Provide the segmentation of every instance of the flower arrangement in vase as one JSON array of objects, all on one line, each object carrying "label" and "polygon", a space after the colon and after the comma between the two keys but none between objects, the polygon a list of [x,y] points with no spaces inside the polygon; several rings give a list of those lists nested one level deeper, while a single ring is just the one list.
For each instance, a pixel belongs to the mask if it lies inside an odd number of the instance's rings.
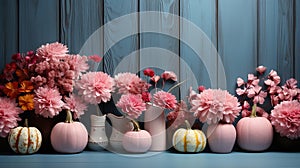
[{"label": "flower arrangement in vase", "polygon": [[[156,75],[153,69],[149,68],[142,71],[147,78],[147,80],[143,80],[135,74],[126,72],[127,73],[120,73],[115,76],[115,80],[116,86],[121,97],[117,103],[117,107],[121,108],[123,112],[127,113],[128,116],[135,119],[142,114],[143,111],[145,111],[144,118],[144,128],[151,134],[152,138],[152,144],[150,150],[155,151],[161,151],[166,150],[166,124],[164,112],[164,109],[175,109],[177,104],[176,96],[169,92],[175,87],[181,83],[175,85],[167,91],[163,90],[167,81],[172,80],[170,81],[177,82],[177,77],[174,72],[168,71],[163,72],[161,75]],[[160,81],[162,84],[162,88],[159,90],[157,86]]]},{"label": "flower arrangement in vase", "polygon": [[[248,79],[246,82],[241,78],[237,78],[237,87],[236,92],[242,105],[242,119],[237,123],[238,143],[242,149],[250,151],[262,151],[266,150],[271,146],[273,139],[273,131],[272,124],[275,128],[275,131],[280,133],[281,136],[285,136],[291,139],[296,139],[300,135],[296,136],[300,129],[299,124],[299,117],[300,111],[295,108],[299,102],[300,89],[297,88],[297,81],[292,78],[286,81],[284,85],[280,87],[281,79],[275,70],[271,70],[269,74],[265,77],[263,75],[267,68],[263,66],[256,67],[256,70],[258,75],[248,74]],[[270,116],[264,109],[271,110]],[[261,80],[263,82],[263,86],[259,85]],[[290,106],[290,110],[286,108]]]},{"label": "flower arrangement in vase", "polygon": [[[0,131],[2,136],[7,135],[8,131],[19,124],[16,123],[24,116],[19,117],[19,113],[30,111],[29,123],[40,129],[45,142],[43,146],[45,152],[51,151],[50,142],[50,133],[53,126],[60,121],[62,121],[68,116],[72,113],[71,117],[78,119],[87,109],[87,103],[94,104],[110,100],[110,93],[113,89],[113,79],[108,75],[101,72],[88,72],[90,63],[96,64],[101,61],[101,57],[97,56],[84,56],[68,54],[68,47],[60,43],[56,42],[50,44],[42,45],[35,53],[31,51],[26,54],[17,54],[13,56],[13,62],[7,65],[1,77],[1,81],[0,86],[0,94],[11,98],[9,101],[5,99],[3,102],[7,102],[5,106],[15,108],[10,108],[11,111],[3,110],[4,115],[0,120],[4,121]],[[101,86],[105,81],[110,84],[104,85],[108,87]],[[62,111],[68,112],[61,117]],[[86,80],[92,76],[94,80]],[[82,82],[86,83],[83,86]]]},{"label": "flower arrangement in vase", "polygon": [[218,153],[230,153],[232,150],[235,143],[236,137],[236,130],[232,123],[239,115],[241,108],[237,98],[229,93],[228,91],[219,89],[204,89],[201,93],[197,93],[191,89],[189,97],[189,101],[191,105],[190,111],[193,112],[195,117],[199,119],[200,122],[208,124],[208,129],[207,127],[206,135],[208,139],[208,143],[211,151]]}]

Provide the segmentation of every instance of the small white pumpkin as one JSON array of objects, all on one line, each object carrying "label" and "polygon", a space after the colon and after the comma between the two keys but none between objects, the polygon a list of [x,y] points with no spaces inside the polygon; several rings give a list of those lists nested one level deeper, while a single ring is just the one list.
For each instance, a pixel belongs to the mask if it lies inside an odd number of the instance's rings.
[{"label": "small white pumpkin", "polygon": [[190,125],[188,121],[186,119],[185,121],[187,129],[181,128],[177,130],[176,131],[173,135],[172,142],[173,145],[176,150],[182,152],[200,152],[204,150],[206,146],[206,137],[204,133],[202,131],[195,129],[192,130]]},{"label": "small white pumpkin", "polygon": [[8,137],[8,141],[11,148],[14,152],[24,154],[31,154],[37,152],[41,146],[42,141],[42,137],[40,132],[37,128],[33,127],[28,127],[27,120],[26,118],[25,123],[25,127],[21,127],[21,126],[15,128],[11,130]]}]

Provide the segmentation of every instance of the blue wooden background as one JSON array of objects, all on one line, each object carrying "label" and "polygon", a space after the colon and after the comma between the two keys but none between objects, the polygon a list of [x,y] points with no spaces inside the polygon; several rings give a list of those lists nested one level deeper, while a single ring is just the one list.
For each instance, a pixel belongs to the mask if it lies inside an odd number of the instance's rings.
[{"label": "blue wooden background", "polygon": [[[217,49],[221,60],[212,60],[217,66],[222,61],[224,65],[228,90],[234,94],[236,78],[240,76],[246,78],[248,73],[253,73],[255,67],[262,64],[271,69],[276,69],[283,80],[294,77],[300,81],[300,0],[294,0],[0,0],[0,66],[1,70],[9,61],[13,53],[37,49],[40,45],[50,42],[58,41],[67,44],[71,53],[78,53],[88,37],[102,25],[114,19],[129,13],[141,11],[162,11],[179,15],[191,21],[202,29],[210,39]],[[142,66],[147,60],[142,52],[134,52],[142,48],[152,47],[164,48],[178,55],[186,62],[196,75],[196,81],[189,81],[184,84],[180,93],[182,97],[186,95],[184,91],[191,85],[200,85],[211,86],[207,70],[203,65],[203,63],[191,49],[177,39],[158,34],[145,33],[131,36],[122,40],[112,47],[105,55],[104,63],[100,69],[112,74],[118,62],[130,54],[134,53],[135,57],[128,66]],[[164,22],[166,18],[157,18],[162,24],[162,28],[185,37],[185,34],[181,34],[182,30],[189,30],[188,25],[184,25],[175,20],[171,23]],[[112,25],[103,31],[104,37],[104,46],[114,40],[116,32],[123,28]],[[183,63],[179,60],[172,60],[172,64],[168,67],[178,66],[180,77],[182,79],[189,75],[184,68],[179,69]],[[138,25],[137,29],[146,21],[136,16],[127,24]],[[214,77],[218,81],[218,72]]]}]

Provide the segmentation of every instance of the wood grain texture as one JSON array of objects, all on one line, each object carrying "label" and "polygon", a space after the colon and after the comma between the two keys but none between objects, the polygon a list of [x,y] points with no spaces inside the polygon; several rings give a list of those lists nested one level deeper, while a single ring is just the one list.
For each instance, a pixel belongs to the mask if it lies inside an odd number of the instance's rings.
[{"label": "wood grain texture", "polygon": [[[194,48],[201,52],[197,54],[191,47],[192,44],[186,44],[182,42],[180,45],[180,56],[181,60],[180,65],[180,78],[183,80],[187,79],[187,81],[181,85],[181,98],[185,98],[189,93],[189,88],[192,86],[195,91],[199,85],[203,85],[208,88],[211,87],[217,87],[217,83],[212,83],[213,81],[217,82],[217,73],[213,73],[213,76],[209,76],[208,72],[210,68],[216,71],[217,67],[217,62],[216,55],[211,55],[214,54],[211,49],[216,49],[217,45],[217,39],[216,0],[201,0],[197,1],[189,0],[187,1],[180,1],[180,16],[189,20],[192,24],[186,24],[180,23],[180,39],[186,39],[189,41],[196,37],[201,32],[205,34],[209,39],[201,38],[197,39],[195,44],[196,48]],[[193,29],[194,23],[200,32],[196,34],[194,34]],[[210,63],[205,65],[203,61],[204,57],[208,59]]]},{"label": "wood grain texture", "polygon": [[11,1],[5,0],[1,0],[0,3],[0,55],[0,72],[2,72],[2,70],[5,66],[5,64],[10,62],[11,58],[11,55],[18,52],[18,1],[16,0],[9,0]]},{"label": "wood grain texture", "polygon": [[[103,0],[61,0],[61,10],[60,8],[61,16],[61,21],[60,30],[61,42],[68,45],[70,53],[74,53],[74,54],[79,52],[83,45],[89,37],[91,35],[101,26],[103,25]],[[87,54],[97,54],[92,52]]]},{"label": "wood grain texture", "polygon": [[281,77],[281,81],[285,81],[293,76],[294,68],[293,63],[294,65],[294,31],[293,26],[294,22],[293,13],[293,9],[294,1],[292,0],[278,0],[278,27],[277,31],[278,37],[277,49],[278,57],[278,63],[279,61],[278,68],[279,74]]},{"label": "wood grain texture", "polygon": [[248,73],[253,73],[256,66],[257,50],[257,30],[256,32],[257,24],[257,2],[252,0],[246,0],[242,1],[238,0],[219,0],[218,5],[218,50],[223,62],[225,69],[227,84],[227,89],[230,93],[235,94],[235,90],[236,82],[237,77],[241,77],[245,78]]},{"label": "wood grain texture", "polygon": [[[179,0],[155,0],[151,1],[147,0],[140,0],[140,12],[151,11],[156,11],[155,15],[149,14],[140,16],[140,33],[141,31],[140,40],[140,69],[142,70],[150,67],[154,69],[157,75],[159,75],[165,71],[172,71],[179,76],[179,39],[176,37],[179,37],[179,20],[171,14],[179,14]],[[178,87],[171,91],[179,98],[179,89]],[[166,90],[173,86],[173,83],[167,83],[163,89]],[[155,28],[151,29],[151,25],[155,25]],[[157,88],[162,88],[159,84]],[[142,72],[140,76],[143,76]]]},{"label": "wood grain texture", "polygon": [[[139,43],[137,34],[138,30],[138,19],[137,15],[130,16],[125,19],[119,19],[119,17],[138,11],[138,5],[137,1],[133,0],[115,0],[117,1],[104,0],[104,20],[105,24],[104,31],[104,48],[106,52],[104,59],[104,71],[112,75],[116,72],[125,71],[130,71],[130,72],[138,70],[138,52],[134,52],[138,49],[138,43]],[[131,36],[127,32],[135,34]],[[123,35],[125,35],[125,39],[122,38]],[[128,27],[124,26],[127,25]],[[126,58],[125,60],[122,59]],[[124,61],[126,62],[120,62]]]},{"label": "wood grain texture", "polygon": [[273,69],[277,71],[277,65],[279,64],[278,59],[278,53],[277,49],[278,41],[278,1],[276,0],[258,0],[258,11],[259,9],[258,23],[259,27],[258,28],[258,65],[263,65],[267,67],[269,69],[265,72],[268,72]]},{"label": "wood grain texture", "polygon": [[46,0],[19,0],[19,48],[20,52],[25,52],[31,50],[35,50],[43,44],[54,42],[59,40],[59,4],[57,0],[48,1]]},{"label": "wood grain texture", "polygon": [[295,77],[299,82],[298,81],[298,86],[300,86],[300,2],[299,0],[295,0],[295,9],[294,13],[295,21],[294,25],[295,35],[295,45],[294,43],[295,51],[295,58],[294,62],[295,68]]}]

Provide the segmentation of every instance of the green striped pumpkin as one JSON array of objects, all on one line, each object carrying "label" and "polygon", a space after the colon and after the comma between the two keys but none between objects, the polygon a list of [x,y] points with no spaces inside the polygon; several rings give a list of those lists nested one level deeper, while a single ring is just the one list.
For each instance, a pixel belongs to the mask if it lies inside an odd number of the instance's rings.
[{"label": "green striped pumpkin", "polygon": [[25,120],[26,126],[24,127],[17,127],[11,130],[8,137],[8,141],[11,148],[14,152],[24,154],[31,154],[37,152],[41,146],[42,141],[42,137],[40,132],[37,128],[33,127],[29,127],[28,128],[27,123]]},{"label": "green striped pumpkin", "polygon": [[206,146],[206,138],[205,134],[201,131],[196,129],[191,129],[191,127],[188,121],[186,119],[185,121],[187,129],[181,128],[177,130],[176,131],[173,135],[172,142],[173,146],[177,151],[184,152],[200,152],[204,150]]}]

